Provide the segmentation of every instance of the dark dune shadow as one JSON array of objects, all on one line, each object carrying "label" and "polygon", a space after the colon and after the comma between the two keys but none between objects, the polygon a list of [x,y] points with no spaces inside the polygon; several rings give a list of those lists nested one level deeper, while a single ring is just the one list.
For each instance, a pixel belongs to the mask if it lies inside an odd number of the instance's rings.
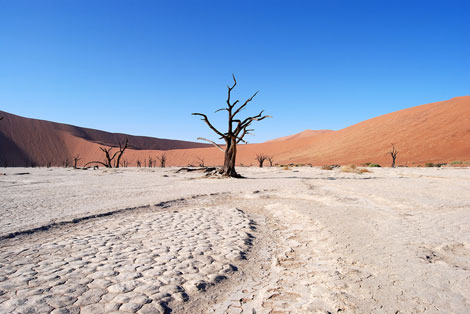
[{"label": "dark dune shadow", "polygon": [[6,162],[6,166],[11,167],[19,167],[28,166],[31,162],[30,156],[14,143],[11,139],[6,136],[0,131],[0,166],[4,167]]}]

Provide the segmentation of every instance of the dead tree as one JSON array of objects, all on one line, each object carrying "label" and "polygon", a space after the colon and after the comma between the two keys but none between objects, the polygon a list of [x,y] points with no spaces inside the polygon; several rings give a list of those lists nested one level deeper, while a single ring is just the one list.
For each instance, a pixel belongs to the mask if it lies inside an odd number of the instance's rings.
[{"label": "dead tree", "polygon": [[68,157],[67,157],[63,163],[64,168],[68,168],[70,164],[70,161]]},{"label": "dead tree", "polygon": [[258,161],[260,169],[261,167],[262,169],[264,161],[268,158],[266,155],[262,154],[257,154],[256,156],[256,160]]},{"label": "dead tree", "polygon": [[107,168],[119,168],[121,158],[128,146],[128,141],[127,137],[124,146],[119,140],[119,150],[115,152],[111,155],[113,148],[113,147],[106,148],[100,147],[100,151],[101,149],[105,154],[105,160],[104,162],[100,161],[94,161],[88,162],[85,166],[89,164],[94,163],[100,164],[106,167]]},{"label": "dead tree", "polygon": [[124,153],[128,146],[128,140],[127,137],[123,146],[121,143],[121,141],[119,141],[119,151],[117,153],[117,159],[115,163],[115,167],[118,168],[119,168],[121,161],[121,159]]},{"label": "dead tree", "polygon": [[392,165],[391,167],[395,168],[396,159],[398,152],[395,148],[393,143],[391,144],[392,146],[392,150],[387,153],[390,154],[392,158]]},{"label": "dead tree", "polygon": [[128,161],[129,160],[125,159],[121,162],[121,165],[122,167],[127,168],[128,166]]},{"label": "dead tree", "polygon": [[273,160],[274,162],[273,156],[267,156],[266,158],[269,163],[270,167],[274,166],[273,165]]},{"label": "dead tree", "polygon": [[197,157],[198,161],[198,166],[201,167],[205,167],[205,163],[203,158]]},{"label": "dead tree", "polygon": [[141,168],[141,161],[138,159],[136,163],[137,167],[140,168]]},{"label": "dead tree", "polygon": [[167,158],[165,153],[164,153],[159,157],[157,156],[156,158],[158,159],[160,163],[160,167],[164,168],[166,165]]},{"label": "dead tree", "polygon": [[81,154],[78,154],[73,157],[74,163],[74,168],[77,169],[77,165],[79,160],[81,160],[80,155]]},{"label": "dead tree", "polygon": [[234,83],[231,87],[227,85],[228,91],[228,96],[226,102],[228,106],[217,110],[214,112],[227,111],[228,115],[228,130],[224,133],[215,128],[208,119],[207,115],[200,113],[192,113],[192,115],[197,115],[202,117],[202,119],[209,127],[213,131],[219,136],[219,139],[223,139],[226,144],[224,148],[212,141],[202,138],[197,138],[208,141],[222,151],[224,151],[224,165],[220,172],[223,176],[240,178],[235,169],[237,149],[237,144],[241,142],[246,143],[244,136],[251,133],[249,132],[254,130],[249,128],[249,127],[253,121],[260,121],[268,117],[267,115],[263,115],[263,110],[257,115],[248,117],[244,119],[240,119],[236,117],[253,99],[257,95],[258,91],[256,92],[241,105],[236,107],[240,100],[236,100],[231,104],[231,93],[237,84],[234,74],[233,77]]},{"label": "dead tree", "polygon": [[150,168],[154,167],[154,161],[151,157],[150,155],[148,158],[148,167]]}]

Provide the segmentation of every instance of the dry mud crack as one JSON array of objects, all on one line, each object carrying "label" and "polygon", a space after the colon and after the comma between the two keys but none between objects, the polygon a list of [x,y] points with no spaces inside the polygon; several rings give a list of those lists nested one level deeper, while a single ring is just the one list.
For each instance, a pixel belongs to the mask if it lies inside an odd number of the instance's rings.
[{"label": "dry mud crack", "polygon": [[[12,238],[0,239],[0,312],[26,313],[30,310],[34,312],[77,313],[125,312],[152,313],[166,312],[183,313],[470,313],[470,223],[468,191],[470,187],[467,171],[420,169],[376,169],[370,177],[312,168],[301,169],[294,174],[282,169],[246,169],[254,177],[242,180],[212,180],[189,176],[169,176],[157,181],[152,173],[130,171],[121,180],[135,178],[134,190],[115,193],[109,202],[111,188],[96,199],[90,181],[99,186],[110,177],[92,173],[83,178],[79,191],[91,196],[77,206],[64,207],[75,187],[62,197],[43,196],[56,179],[27,193],[1,182],[8,193],[4,209],[3,234],[14,233]],[[43,229],[31,230],[31,221],[53,221],[79,216],[78,222],[54,223]],[[158,205],[118,210],[122,208],[154,203]],[[159,193],[163,185],[166,193]],[[440,174],[444,180],[431,174]]]},{"label": "dry mud crack", "polygon": [[0,312],[7,313],[49,312],[56,313],[98,313],[118,311],[123,312],[151,313],[168,312],[172,306],[188,300],[194,295],[227,278],[237,269],[236,264],[244,258],[252,244],[253,222],[244,212],[236,208],[213,204],[211,200],[200,199],[194,204],[170,204],[166,206],[151,206],[87,220],[74,224],[18,236],[12,239],[5,239],[0,242]]}]

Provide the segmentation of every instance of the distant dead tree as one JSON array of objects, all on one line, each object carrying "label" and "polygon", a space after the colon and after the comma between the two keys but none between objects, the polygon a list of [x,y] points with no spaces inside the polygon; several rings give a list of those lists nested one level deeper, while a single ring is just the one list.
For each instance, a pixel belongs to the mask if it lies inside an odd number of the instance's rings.
[{"label": "distant dead tree", "polygon": [[46,163],[46,167],[49,168],[52,166],[52,162],[51,161],[47,161]]},{"label": "distant dead tree", "polygon": [[81,154],[78,154],[73,157],[74,163],[74,168],[77,169],[78,161],[81,160],[80,155]]},{"label": "distant dead tree", "polygon": [[123,145],[120,140],[119,143],[119,150],[115,152],[111,155],[113,148],[113,147],[106,148],[100,147],[100,151],[101,149],[105,154],[105,160],[104,162],[100,161],[94,161],[88,162],[85,166],[89,164],[95,163],[100,164],[108,168],[119,168],[121,159],[124,153],[128,146],[128,140],[126,137],[126,141]]},{"label": "distant dead tree", "polygon": [[150,168],[154,167],[154,161],[150,155],[148,158],[148,167]]},{"label": "distant dead tree", "polygon": [[121,162],[121,165],[122,167],[127,168],[128,166],[128,161],[129,160],[125,159]]},{"label": "distant dead tree", "polygon": [[273,156],[267,156],[266,159],[269,163],[270,165],[271,168],[273,165],[273,160],[274,162]]},{"label": "distant dead tree", "polygon": [[242,142],[246,143],[244,136],[254,130],[248,128],[253,121],[260,121],[268,117],[267,115],[263,115],[263,110],[257,115],[248,117],[243,120],[236,118],[237,114],[247,106],[253,99],[257,95],[258,91],[256,92],[241,105],[237,109],[236,105],[240,102],[236,100],[231,104],[231,93],[237,84],[236,78],[232,74],[234,83],[231,87],[227,85],[228,91],[228,96],[226,102],[228,106],[217,110],[214,112],[227,111],[228,115],[228,129],[226,133],[221,132],[213,126],[206,115],[201,113],[192,113],[192,115],[201,116],[203,121],[209,126],[209,128],[217,134],[219,138],[224,140],[226,144],[224,149],[219,145],[212,141],[204,138],[198,138],[198,139],[207,141],[211,143],[219,149],[224,152],[224,165],[220,172],[223,176],[238,178],[241,177],[235,170],[236,158],[237,151],[236,144]]},{"label": "distant dead tree", "polygon": [[264,161],[269,157],[263,154],[257,154],[256,156],[256,160],[258,161],[260,169],[261,167],[262,169]]},{"label": "distant dead tree", "polygon": [[67,168],[70,166],[70,161],[68,157],[64,160],[63,165],[64,166],[62,167]]},{"label": "distant dead tree", "polygon": [[140,160],[138,159],[136,163],[136,164],[139,169],[142,165]]},{"label": "distant dead tree", "polygon": [[392,158],[392,166],[390,167],[395,167],[396,159],[398,152],[395,148],[394,144],[392,142],[391,146],[392,144],[392,150],[387,153],[388,154],[390,154]]},{"label": "distant dead tree", "polygon": [[159,157],[157,156],[156,158],[158,159],[160,163],[160,167],[164,168],[166,166],[167,158],[165,153],[164,153]]},{"label": "distant dead tree", "polygon": [[198,161],[198,166],[201,167],[205,167],[205,163],[203,158],[199,157],[197,157]]}]

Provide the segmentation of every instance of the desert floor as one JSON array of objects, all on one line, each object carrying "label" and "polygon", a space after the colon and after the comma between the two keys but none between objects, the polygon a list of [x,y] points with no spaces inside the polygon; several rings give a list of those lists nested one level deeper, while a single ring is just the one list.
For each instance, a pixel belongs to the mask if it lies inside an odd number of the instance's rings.
[{"label": "desert floor", "polygon": [[247,179],[209,179],[198,173],[176,173],[177,168],[92,170],[9,168],[0,171],[0,204],[0,312],[98,313],[115,311],[145,313],[342,313],[470,313],[470,169],[448,168],[370,168],[371,173],[358,174],[315,168],[240,168],[239,172]]}]

